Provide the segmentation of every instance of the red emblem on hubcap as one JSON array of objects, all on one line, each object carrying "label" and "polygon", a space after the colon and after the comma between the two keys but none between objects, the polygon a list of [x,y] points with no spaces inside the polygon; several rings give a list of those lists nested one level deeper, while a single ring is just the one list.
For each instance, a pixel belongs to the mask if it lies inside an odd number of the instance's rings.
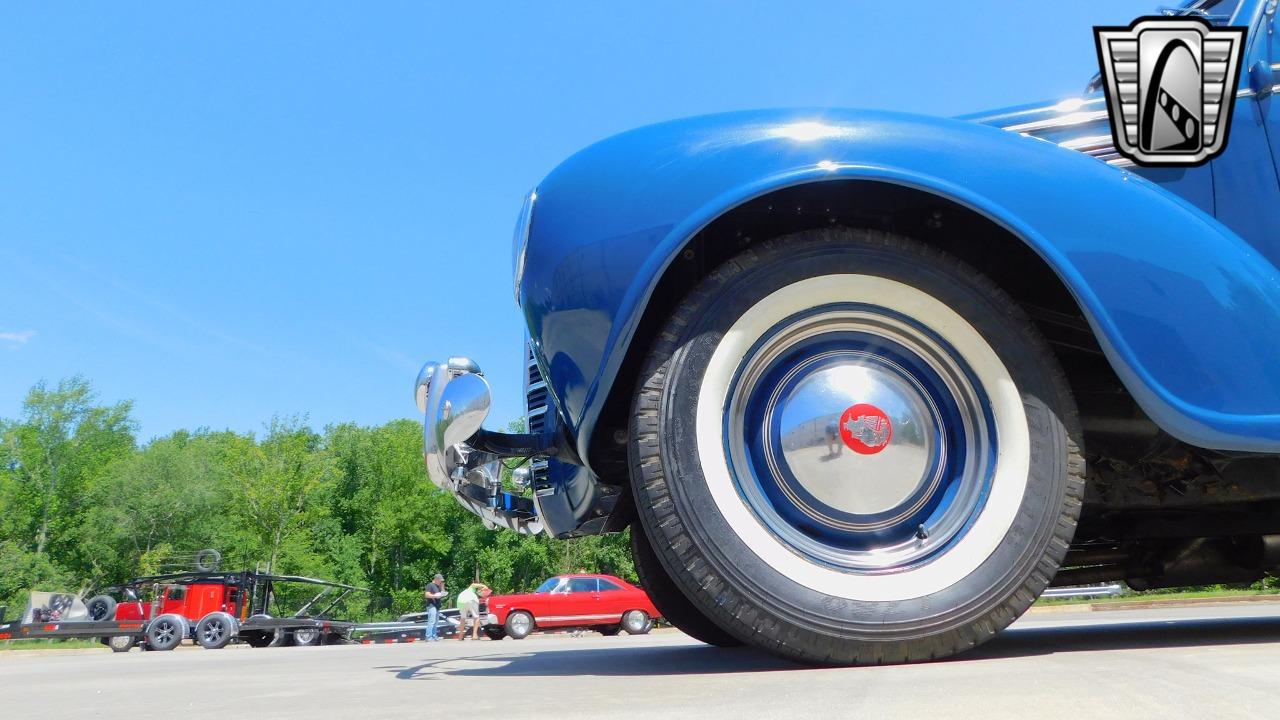
[{"label": "red emblem on hubcap", "polygon": [[875,454],[883,450],[892,439],[892,425],[886,414],[879,408],[871,404],[859,403],[847,408],[841,416],[839,429],[842,440],[852,450],[861,454]]}]

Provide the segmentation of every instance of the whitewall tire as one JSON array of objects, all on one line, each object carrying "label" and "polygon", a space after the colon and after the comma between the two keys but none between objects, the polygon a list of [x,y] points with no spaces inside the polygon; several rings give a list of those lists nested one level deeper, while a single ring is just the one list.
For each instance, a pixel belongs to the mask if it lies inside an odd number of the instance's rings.
[{"label": "whitewall tire", "polygon": [[913,241],[880,233],[842,229],[813,231],[759,243],[723,265],[684,298],[650,350],[634,400],[631,455],[633,487],[641,521],[664,568],[697,609],[735,637],[795,659],[840,664],[913,660],[944,656],[982,642],[1023,612],[1051,579],[1074,532],[1083,474],[1074,404],[1051,350],[1013,300],[970,267]]}]

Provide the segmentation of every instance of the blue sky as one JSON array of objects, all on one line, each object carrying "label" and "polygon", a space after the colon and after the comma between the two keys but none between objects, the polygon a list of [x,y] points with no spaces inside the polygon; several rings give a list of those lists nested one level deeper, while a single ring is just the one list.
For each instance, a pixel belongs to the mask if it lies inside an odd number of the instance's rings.
[{"label": "blue sky", "polygon": [[258,432],[273,414],[306,413],[317,427],[342,420],[370,424],[414,415],[410,385],[422,360],[466,352],[479,361],[496,388],[492,427],[520,414],[521,323],[510,293],[510,236],[521,196],[568,154],[607,135],[662,119],[729,110],[787,105],[869,107],[948,115],[1077,94],[1096,68],[1091,25],[1125,24],[1157,3],[1114,0],[1071,2],[686,2],[632,3],[6,3],[0,14],[0,417],[14,417],[30,385],[79,373],[91,378],[104,400],[134,399],[143,439],[199,426]]}]

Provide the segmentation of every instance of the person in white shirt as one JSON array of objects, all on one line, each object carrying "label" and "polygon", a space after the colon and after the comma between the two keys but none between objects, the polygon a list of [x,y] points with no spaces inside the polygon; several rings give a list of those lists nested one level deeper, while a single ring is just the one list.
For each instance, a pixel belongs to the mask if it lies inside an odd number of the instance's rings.
[{"label": "person in white shirt", "polygon": [[473,639],[478,640],[481,623],[480,610],[480,598],[489,596],[492,591],[487,585],[479,582],[473,582],[458,594],[457,603],[460,623],[458,640],[466,640],[468,618],[470,620]]}]

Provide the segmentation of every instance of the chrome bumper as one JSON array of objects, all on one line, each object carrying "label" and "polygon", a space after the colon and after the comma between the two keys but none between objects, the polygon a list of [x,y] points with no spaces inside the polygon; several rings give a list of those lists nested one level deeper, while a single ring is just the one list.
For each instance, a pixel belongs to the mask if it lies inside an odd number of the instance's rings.
[{"label": "chrome bumper", "polygon": [[502,455],[478,450],[474,445],[476,437],[483,433],[482,425],[490,409],[491,390],[477,364],[465,357],[452,357],[445,363],[428,362],[422,367],[415,384],[415,401],[424,415],[424,458],[429,477],[436,485],[450,493],[465,508],[478,515],[489,529],[506,528],[529,534],[542,533],[543,527],[532,499],[503,490],[500,471]]}]

